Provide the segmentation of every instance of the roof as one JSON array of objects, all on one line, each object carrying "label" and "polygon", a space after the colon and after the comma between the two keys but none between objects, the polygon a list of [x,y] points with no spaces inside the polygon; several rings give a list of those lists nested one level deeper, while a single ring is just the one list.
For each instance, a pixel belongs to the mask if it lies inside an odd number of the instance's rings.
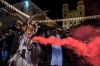
[{"label": "roof", "polygon": [[[41,9],[34,3],[30,0],[27,1],[37,9],[42,12],[44,11]],[[25,4],[25,1],[17,3],[14,4],[10,4],[14,6],[15,6],[23,4]],[[2,7],[0,7],[1,8],[9,8],[6,6]],[[45,12],[44,15],[46,15]]]}]

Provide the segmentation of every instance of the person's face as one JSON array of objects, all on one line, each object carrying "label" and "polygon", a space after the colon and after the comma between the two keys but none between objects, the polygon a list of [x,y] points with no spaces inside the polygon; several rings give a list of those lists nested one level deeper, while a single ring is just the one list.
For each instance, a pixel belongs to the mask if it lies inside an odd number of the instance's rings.
[{"label": "person's face", "polygon": [[48,31],[47,33],[48,37],[50,35],[50,31]]},{"label": "person's face", "polygon": [[33,33],[31,32],[33,31],[27,28],[25,32],[25,36],[28,38],[30,38],[31,37]]},{"label": "person's face", "polygon": [[45,37],[45,36],[44,32],[42,36]]}]

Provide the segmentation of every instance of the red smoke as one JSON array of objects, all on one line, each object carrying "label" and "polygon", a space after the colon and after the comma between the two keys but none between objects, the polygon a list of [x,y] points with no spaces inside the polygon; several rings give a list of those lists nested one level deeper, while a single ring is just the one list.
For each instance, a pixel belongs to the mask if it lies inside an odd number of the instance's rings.
[{"label": "red smoke", "polygon": [[[58,39],[54,37],[46,39],[47,38],[39,37],[34,37],[33,40],[38,40],[41,44],[45,44],[46,45],[52,43],[50,44],[60,45],[60,46],[62,45],[66,47],[66,48],[70,48],[71,49],[80,56],[83,56],[87,61],[88,62],[94,66],[100,66],[100,52],[99,54],[100,50],[100,29],[98,28],[93,27],[89,26],[82,26],[79,28],[74,29],[71,31],[70,32],[73,37],[73,38],[71,37],[65,38],[61,40]],[[93,15],[100,14],[100,8],[99,10],[100,3],[99,5],[100,0],[84,0],[85,6],[85,10],[88,14],[86,15]],[[86,41],[90,41],[88,43],[84,43],[82,42],[86,40]]]},{"label": "red smoke", "polygon": [[31,40],[37,40],[42,44],[46,44],[44,45],[51,44],[60,45],[61,46],[62,45],[66,47],[66,48],[70,48],[71,49],[77,54],[80,56],[83,56],[87,61],[88,62],[94,66],[100,66],[100,52],[99,54],[100,50],[100,37],[95,37],[88,43],[87,44],[75,39],[71,37],[66,38],[62,39],[61,40],[56,38],[57,37],[47,38],[49,39],[40,36],[39,37],[35,37]]},{"label": "red smoke", "polygon": [[100,27],[96,28],[92,26],[88,25],[86,26],[82,26],[72,29],[70,32],[73,38],[83,41],[87,41],[85,40],[89,41],[91,38],[95,37],[100,36],[100,28],[98,28]]}]

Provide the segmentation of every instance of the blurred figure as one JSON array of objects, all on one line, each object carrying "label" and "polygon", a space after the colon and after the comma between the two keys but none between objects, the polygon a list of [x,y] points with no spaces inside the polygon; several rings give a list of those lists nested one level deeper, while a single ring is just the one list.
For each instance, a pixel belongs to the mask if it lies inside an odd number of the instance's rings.
[{"label": "blurred figure", "polygon": [[[46,46],[42,44],[40,44],[42,51],[41,49],[40,59],[41,64],[42,63],[46,61]],[[42,32],[41,31],[40,36],[45,37],[45,32]]]},{"label": "blurred figure", "polygon": [[2,59],[1,51],[2,49],[2,40],[0,36],[0,63]]},{"label": "blurred figure", "polygon": [[[52,48],[51,50],[51,45],[47,45],[46,48],[46,55],[47,59],[46,62],[50,62],[51,58],[51,54]],[[51,36],[51,32],[52,31],[48,30],[45,37],[48,38]]]},{"label": "blurred figure", "polygon": [[7,58],[8,54],[8,44],[6,42],[6,38],[4,37],[2,37],[2,44],[3,42],[2,47],[2,58],[3,62],[5,62]]},{"label": "blurred figure", "polygon": [[[52,44],[52,57],[50,65],[52,66],[57,65],[58,66],[62,66],[63,56],[62,51],[62,47],[61,46],[57,46]],[[51,38],[53,36],[54,36],[58,38],[59,39],[61,39],[60,35],[58,34],[56,30],[53,30]]]},{"label": "blurred figure", "polygon": [[8,51],[10,51],[12,44],[14,38],[14,34],[12,30],[9,30],[9,36],[5,39],[7,39],[6,43],[8,44]]}]

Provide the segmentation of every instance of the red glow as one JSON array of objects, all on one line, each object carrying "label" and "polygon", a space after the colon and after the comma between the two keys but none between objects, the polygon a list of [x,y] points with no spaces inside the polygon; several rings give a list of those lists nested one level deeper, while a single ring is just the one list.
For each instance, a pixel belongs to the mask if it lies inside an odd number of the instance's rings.
[{"label": "red glow", "polygon": [[70,48],[71,49],[80,56],[82,56],[90,63],[94,66],[100,66],[100,52],[99,54],[100,50],[100,37],[97,37],[92,40],[87,44],[75,39],[71,38],[72,37],[65,38],[61,40],[58,39],[54,37],[50,38],[47,38],[49,39],[40,36],[39,37],[35,37],[31,40],[38,40],[41,44],[45,44],[46,45],[51,43],[52,44],[59,45],[63,45],[67,48]]},{"label": "red glow", "polygon": [[96,28],[89,25],[87,26],[82,26],[72,29],[70,32],[73,37],[73,38],[83,41],[88,40],[88,42],[91,38],[95,37],[100,36],[100,28]]}]

